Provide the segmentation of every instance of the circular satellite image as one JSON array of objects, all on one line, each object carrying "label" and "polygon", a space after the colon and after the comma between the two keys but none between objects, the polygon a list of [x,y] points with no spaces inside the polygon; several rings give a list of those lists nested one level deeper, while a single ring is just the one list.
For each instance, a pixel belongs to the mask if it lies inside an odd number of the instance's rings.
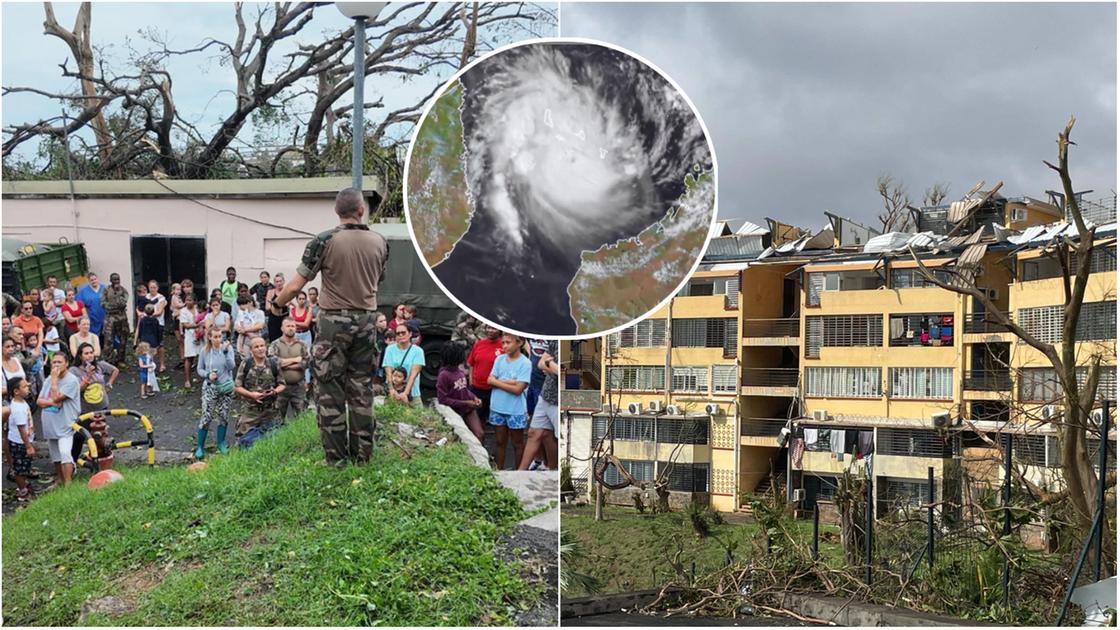
[{"label": "circular satellite image", "polygon": [[700,261],[715,216],[716,178],[714,155],[704,124],[684,94],[666,75],[631,53],[599,42],[548,38],[501,49],[470,64],[444,87],[423,116],[408,151],[404,204],[415,243],[438,283],[465,309],[494,325],[531,336],[582,337],[604,334],[644,317],[675,293]]}]

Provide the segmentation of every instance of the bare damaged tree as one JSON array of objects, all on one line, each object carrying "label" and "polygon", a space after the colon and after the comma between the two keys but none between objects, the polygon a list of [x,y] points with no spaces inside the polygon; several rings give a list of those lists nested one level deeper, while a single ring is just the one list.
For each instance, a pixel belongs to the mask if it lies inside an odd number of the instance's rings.
[{"label": "bare damaged tree", "polygon": [[[1089,419],[1095,402],[1100,376],[1103,352],[1092,352],[1078,361],[1078,328],[1091,268],[1096,227],[1085,223],[1069,174],[1069,157],[1070,135],[1076,119],[1072,115],[1058,138],[1058,165],[1044,162],[1059,175],[1065,194],[1065,209],[1078,232],[1075,238],[1063,235],[1055,238],[1048,254],[1056,259],[1063,271],[1063,322],[1059,347],[1041,340],[998,308],[969,272],[953,272],[949,283],[935,276],[912,250],[911,255],[927,280],[940,287],[969,297],[983,304],[987,317],[1008,330],[1024,343],[1041,353],[1055,370],[1061,393],[1061,413],[1050,419],[1057,431],[1066,495],[1073,509],[1071,519],[1078,536],[1084,538],[1092,530],[1098,483],[1108,483],[1108,479],[1099,479],[1088,455],[1087,436],[1090,426]],[[1114,549],[1114,533],[1106,529],[1108,540],[1104,548]],[[1083,383],[1078,380],[1078,369],[1087,370]]]},{"label": "bare damaged tree", "polygon": [[[168,175],[200,178],[219,176],[233,165],[250,175],[273,176],[285,155],[301,154],[304,172],[314,172],[323,151],[335,147],[339,122],[351,113],[352,105],[337,102],[353,88],[353,27],[324,37],[313,32],[313,15],[320,2],[266,4],[253,12],[239,2],[232,7],[236,34],[227,40],[211,37],[188,49],[173,49],[154,32],[146,36],[156,48],[131,57],[128,71],[118,72],[95,60],[88,40],[90,7],[83,4],[73,33],[59,28],[47,3],[47,32],[66,41],[79,65],[75,72],[62,65],[64,77],[77,79],[83,88],[79,94],[56,94],[30,87],[4,87],[4,93],[31,92],[79,108],[76,114],[5,127],[4,157],[32,138],[61,138],[89,126],[94,129],[98,162],[92,163],[96,176],[144,176],[154,169]],[[443,68],[454,71],[478,49],[490,47],[500,36],[518,37],[535,32],[537,22],[554,24],[555,16],[546,8],[520,3],[485,3],[468,12],[457,4],[415,3],[396,5],[368,26],[366,76],[396,76],[405,81]],[[186,120],[175,107],[166,62],[174,57],[205,55],[231,70],[236,86],[229,108],[213,129],[204,130]],[[261,151],[238,137],[252,117],[262,111],[279,111],[300,122],[293,135],[291,125],[279,133],[285,143],[270,158],[253,160]],[[376,150],[390,129],[415,123],[432,91],[413,103],[387,113],[381,121],[366,129],[348,131],[367,134],[367,145]],[[115,138],[109,136],[104,122],[113,107],[114,130]],[[383,108],[382,99],[372,99],[365,108]],[[328,132],[326,142],[322,142],[324,127]]]},{"label": "bare damaged tree", "polygon": [[949,187],[948,183],[938,182],[926,189],[923,198],[923,202],[925,206],[938,206],[948,196]]},{"label": "bare damaged tree", "polygon": [[888,173],[878,176],[876,183],[876,189],[882,200],[884,209],[878,217],[882,227],[881,232],[885,233],[898,231],[903,232],[910,230],[912,218],[907,208],[910,202],[905,186],[902,181],[896,179]]},{"label": "bare damaged tree", "polygon": [[[44,2],[45,13],[44,34],[59,38],[67,44],[78,66],[79,75],[92,78],[95,62],[90,34],[92,6],[90,2],[81,2],[73,29],[68,31],[58,23],[51,2]],[[106,159],[112,142],[101,106],[105,102],[98,97],[98,92],[92,80],[85,78],[80,81],[82,95],[87,108],[95,108],[90,119],[90,124],[94,131],[98,152],[102,159]]]}]

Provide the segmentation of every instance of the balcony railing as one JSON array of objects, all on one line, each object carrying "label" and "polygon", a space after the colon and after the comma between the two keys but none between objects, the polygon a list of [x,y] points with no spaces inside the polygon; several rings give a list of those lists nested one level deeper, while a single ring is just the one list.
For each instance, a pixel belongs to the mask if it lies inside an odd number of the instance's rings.
[{"label": "balcony railing", "polygon": [[[964,328],[965,333],[974,333],[987,334],[1008,332],[1008,329],[995,321],[996,315],[985,313],[974,313],[966,316]],[[1006,316],[1007,312],[1002,314]]]},{"label": "balcony railing", "polygon": [[799,337],[799,318],[775,318],[773,319],[744,319],[743,337],[756,338]]},{"label": "balcony railing", "polygon": [[600,359],[596,356],[580,356],[570,358],[566,366],[572,370],[598,372],[600,367]]},{"label": "balcony railing", "polygon": [[741,427],[741,434],[745,436],[776,436],[780,434],[781,430],[788,423],[788,419],[768,418],[744,418]]},{"label": "balcony railing", "polygon": [[798,383],[799,372],[798,368],[745,368],[743,385],[754,387],[796,387]]},{"label": "balcony railing", "polygon": [[1010,374],[1009,370],[967,370],[964,374],[964,389],[976,391],[1009,391],[1012,386]]}]

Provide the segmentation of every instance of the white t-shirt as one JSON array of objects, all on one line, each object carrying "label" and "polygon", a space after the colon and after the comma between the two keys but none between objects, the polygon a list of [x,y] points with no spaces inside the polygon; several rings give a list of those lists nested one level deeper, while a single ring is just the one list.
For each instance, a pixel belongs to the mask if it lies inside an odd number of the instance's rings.
[{"label": "white t-shirt", "polygon": [[[184,328],[183,340],[184,346],[184,356],[188,358],[197,356],[203,341],[197,339],[196,333],[200,328]],[[182,324],[196,324],[196,313],[185,307],[180,309],[178,317],[178,321]]]},{"label": "white t-shirt", "polygon": [[160,326],[165,326],[166,319],[165,318],[167,306],[167,301],[165,297],[158,293],[153,294],[149,292],[146,298],[153,304],[158,311],[161,305],[164,310],[157,316]]},{"label": "white t-shirt", "polygon": [[60,338],[56,327],[47,325],[43,341],[43,344],[50,353],[58,352],[60,348]]},{"label": "white t-shirt", "polygon": [[24,444],[23,440],[19,430],[19,426],[28,426],[29,438],[34,439],[34,428],[31,422],[31,412],[28,403],[21,401],[17,401],[13,400],[10,405],[9,427],[7,439],[11,442],[19,444]]},{"label": "white t-shirt", "polygon": [[[257,324],[265,324],[265,316],[263,311],[259,309],[255,309],[251,311],[243,309],[238,309],[236,323],[244,329],[251,327]],[[246,334],[250,337],[256,337],[261,335],[264,329],[257,330]]]}]

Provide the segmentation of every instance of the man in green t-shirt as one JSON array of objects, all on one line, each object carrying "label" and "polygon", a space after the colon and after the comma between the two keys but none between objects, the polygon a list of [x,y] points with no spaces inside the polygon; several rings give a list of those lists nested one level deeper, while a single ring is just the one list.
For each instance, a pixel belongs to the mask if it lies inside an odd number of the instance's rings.
[{"label": "man in green t-shirt", "polygon": [[237,298],[240,283],[238,282],[236,277],[237,273],[235,268],[231,266],[226,269],[226,276],[227,280],[220,283],[219,288],[222,295],[223,302],[231,305],[235,304]]}]

